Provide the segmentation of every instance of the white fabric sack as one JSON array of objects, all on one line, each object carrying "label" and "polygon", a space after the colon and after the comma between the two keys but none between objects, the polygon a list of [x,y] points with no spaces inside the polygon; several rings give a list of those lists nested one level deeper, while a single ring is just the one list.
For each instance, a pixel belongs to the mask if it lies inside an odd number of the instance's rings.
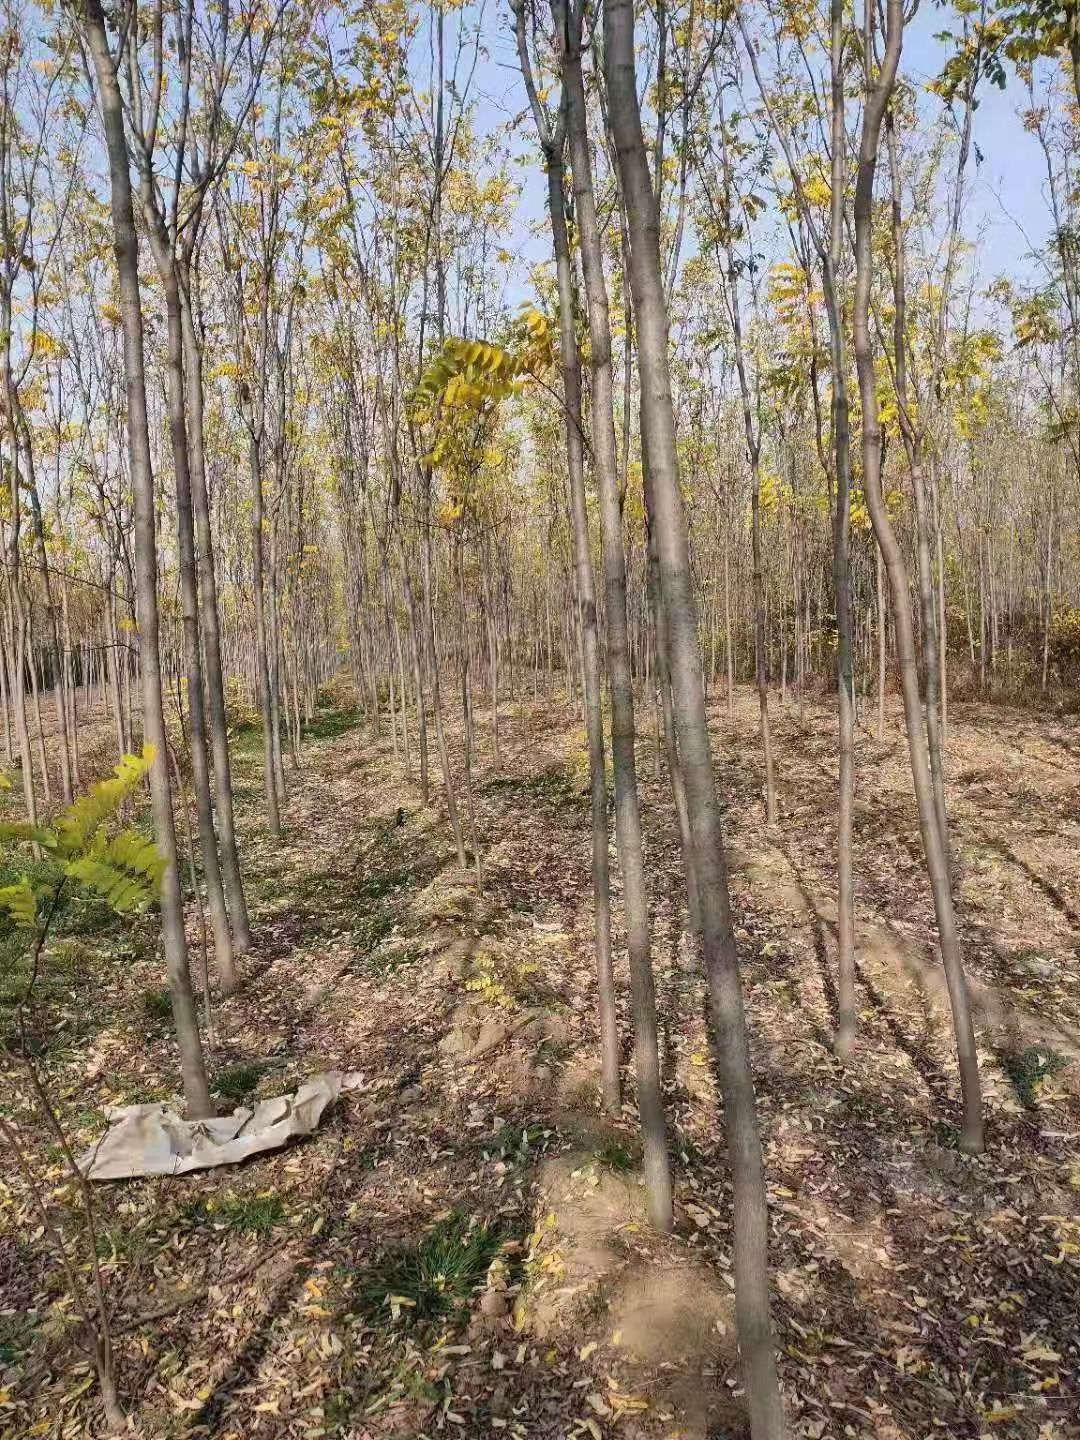
[{"label": "white fabric sack", "polygon": [[79,1168],[91,1180],[125,1179],[153,1175],[176,1175],[195,1170],[239,1163],[251,1155],[279,1148],[293,1137],[306,1135],[316,1128],[326,1107],[344,1090],[359,1088],[363,1082],[359,1072],[330,1071],[313,1076],[294,1093],[260,1101],[254,1110],[242,1106],[226,1117],[192,1121],[183,1120],[160,1102],[117,1107],[109,1112],[110,1127],[101,1140],[79,1157]]}]

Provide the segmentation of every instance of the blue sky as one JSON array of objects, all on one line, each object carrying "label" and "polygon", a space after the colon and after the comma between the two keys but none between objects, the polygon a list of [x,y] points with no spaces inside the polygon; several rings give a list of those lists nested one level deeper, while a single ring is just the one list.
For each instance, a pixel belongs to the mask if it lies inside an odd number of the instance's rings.
[{"label": "blue sky", "polygon": [[[1005,91],[985,80],[980,87],[972,134],[982,162],[970,166],[969,203],[962,223],[969,238],[980,237],[981,280],[987,283],[1000,272],[1022,277],[1034,273],[1028,256],[1032,244],[1044,245],[1049,227],[1049,214],[1044,195],[1044,159],[1036,138],[1025,132],[1017,112],[1028,104],[1027,90],[1011,72]],[[944,60],[943,47],[932,36],[945,27],[947,11],[923,6],[905,37],[903,72],[912,82],[924,83],[939,72]]]},{"label": "blue sky", "polygon": [[[1002,272],[1018,278],[1032,277],[1035,270],[1027,256],[1032,245],[1044,244],[1050,221],[1044,197],[1043,158],[1036,140],[1025,132],[1016,112],[1027,103],[1026,91],[1012,75],[1005,92],[984,81],[974,126],[974,138],[980,159],[973,153],[969,168],[969,194],[962,227],[969,238],[977,238],[980,289]],[[493,128],[524,109],[526,103],[510,26],[509,7],[501,0],[484,0],[466,7],[467,23],[481,22],[487,56],[478,67],[472,92],[480,104],[482,128]],[[906,33],[902,72],[911,81],[920,86],[940,72],[945,58],[944,48],[933,36],[949,24],[948,10],[924,4]],[[524,185],[511,247],[525,262],[545,259],[549,252],[544,223],[544,181],[538,165],[520,170]],[[525,279],[523,274],[508,278],[508,291],[515,296]],[[533,156],[531,122],[523,131]],[[530,237],[530,227],[541,232]],[[927,104],[939,103],[927,96]]]}]

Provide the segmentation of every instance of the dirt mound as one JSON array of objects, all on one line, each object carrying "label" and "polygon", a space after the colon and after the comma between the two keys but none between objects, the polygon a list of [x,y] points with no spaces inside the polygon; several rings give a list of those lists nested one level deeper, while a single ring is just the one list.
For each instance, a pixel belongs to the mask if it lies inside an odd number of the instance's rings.
[{"label": "dirt mound", "polygon": [[591,1151],[572,1150],[546,1162],[538,1184],[544,1199],[540,1221],[531,1238],[526,1281],[514,1312],[517,1329],[544,1340],[573,1335],[584,1355],[600,1350],[621,1394],[638,1397],[634,1403],[673,1427],[668,1433],[689,1440],[742,1432],[743,1416],[726,1383],[736,1369],[733,1298],[714,1271],[680,1249],[678,1241],[662,1242],[648,1228],[644,1190],[638,1170],[612,1169]]}]

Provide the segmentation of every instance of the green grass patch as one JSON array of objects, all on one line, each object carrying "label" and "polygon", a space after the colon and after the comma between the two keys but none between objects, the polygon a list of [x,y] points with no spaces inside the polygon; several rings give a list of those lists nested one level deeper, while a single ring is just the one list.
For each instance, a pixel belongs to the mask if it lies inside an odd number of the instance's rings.
[{"label": "green grass patch", "polygon": [[363,717],[359,709],[353,706],[322,709],[304,726],[303,733],[305,738],[325,739],[334,738],[359,727],[363,721]]},{"label": "green grass patch", "polygon": [[545,1149],[554,1132],[551,1129],[538,1124],[521,1127],[505,1125],[499,1132],[498,1155],[501,1160],[510,1165],[521,1167],[533,1162]]},{"label": "green grass patch", "polygon": [[238,1062],[221,1069],[214,1077],[213,1088],[223,1099],[238,1105],[249,1099],[258,1086],[267,1068],[265,1064],[253,1062]]},{"label": "green grass patch", "polygon": [[23,1359],[29,1352],[33,1344],[34,1334],[33,1326],[18,1315],[0,1315],[0,1368],[14,1365]]},{"label": "green grass patch", "polygon": [[1044,1082],[1051,1079],[1069,1065],[1069,1058],[1044,1045],[1034,1045],[1005,1055],[1002,1060],[1003,1067],[1021,1103],[1027,1108],[1035,1108]]},{"label": "green grass patch", "polygon": [[242,1234],[261,1236],[268,1235],[284,1216],[284,1205],[280,1197],[274,1194],[239,1194],[231,1192],[207,1202],[198,1201],[189,1209],[188,1218],[197,1223],[209,1223]]},{"label": "green grass patch", "polygon": [[456,1211],[434,1224],[416,1244],[388,1251],[362,1278],[356,1294],[364,1311],[372,1317],[387,1317],[408,1325],[448,1319],[466,1310],[477,1287],[484,1281],[489,1267],[501,1247],[501,1237],[495,1227]]},{"label": "green grass patch", "polygon": [[524,776],[495,775],[481,787],[481,793],[492,795],[503,794],[523,802],[540,802],[557,809],[581,808],[586,802],[581,792],[575,788],[574,778],[563,765],[554,765],[536,774]]},{"label": "green grass patch", "polygon": [[139,1001],[143,1019],[158,1027],[168,1022],[172,1019],[172,1004],[170,990],[166,987],[152,987],[143,991]]},{"label": "green grass patch", "polygon": [[387,867],[372,871],[355,885],[353,892],[357,900],[368,903],[377,902],[401,888],[412,880],[415,873],[412,868]]},{"label": "green grass patch", "polygon": [[359,958],[365,963],[371,959],[371,954],[393,931],[400,918],[394,909],[389,907],[377,911],[371,915],[363,917],[354,925],[352,934],[353,942],[359,952],[363,952]]},{"label": "green grass patch", "polygon": [[388,978],[414,967],[423,956],[419,947],[405,945],[378,951],[367,956],[364,963],[371,974],[380,979]]},{"label": "green grass patch", "polygon": [[601,1142],[594,1150],[595,1159],[605,1168],[620,1173],[628,1173],[638,1168],[642,1160],[641,1145],[619,1136],[613,1135]]}]

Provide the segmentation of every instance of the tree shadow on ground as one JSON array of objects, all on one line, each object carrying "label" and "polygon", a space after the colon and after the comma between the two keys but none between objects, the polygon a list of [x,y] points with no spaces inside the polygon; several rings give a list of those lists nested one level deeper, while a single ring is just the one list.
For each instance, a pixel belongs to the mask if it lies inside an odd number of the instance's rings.
[{"label": "tree shadow on ground", "polygon": [[1014,851],[1000,835],[990,836],[984,836],[984,843],[1023,873],[1031,883],[1071,926],[1080,931],[1080,910],[1076,909],[1062,893],[1059,888]]}]

